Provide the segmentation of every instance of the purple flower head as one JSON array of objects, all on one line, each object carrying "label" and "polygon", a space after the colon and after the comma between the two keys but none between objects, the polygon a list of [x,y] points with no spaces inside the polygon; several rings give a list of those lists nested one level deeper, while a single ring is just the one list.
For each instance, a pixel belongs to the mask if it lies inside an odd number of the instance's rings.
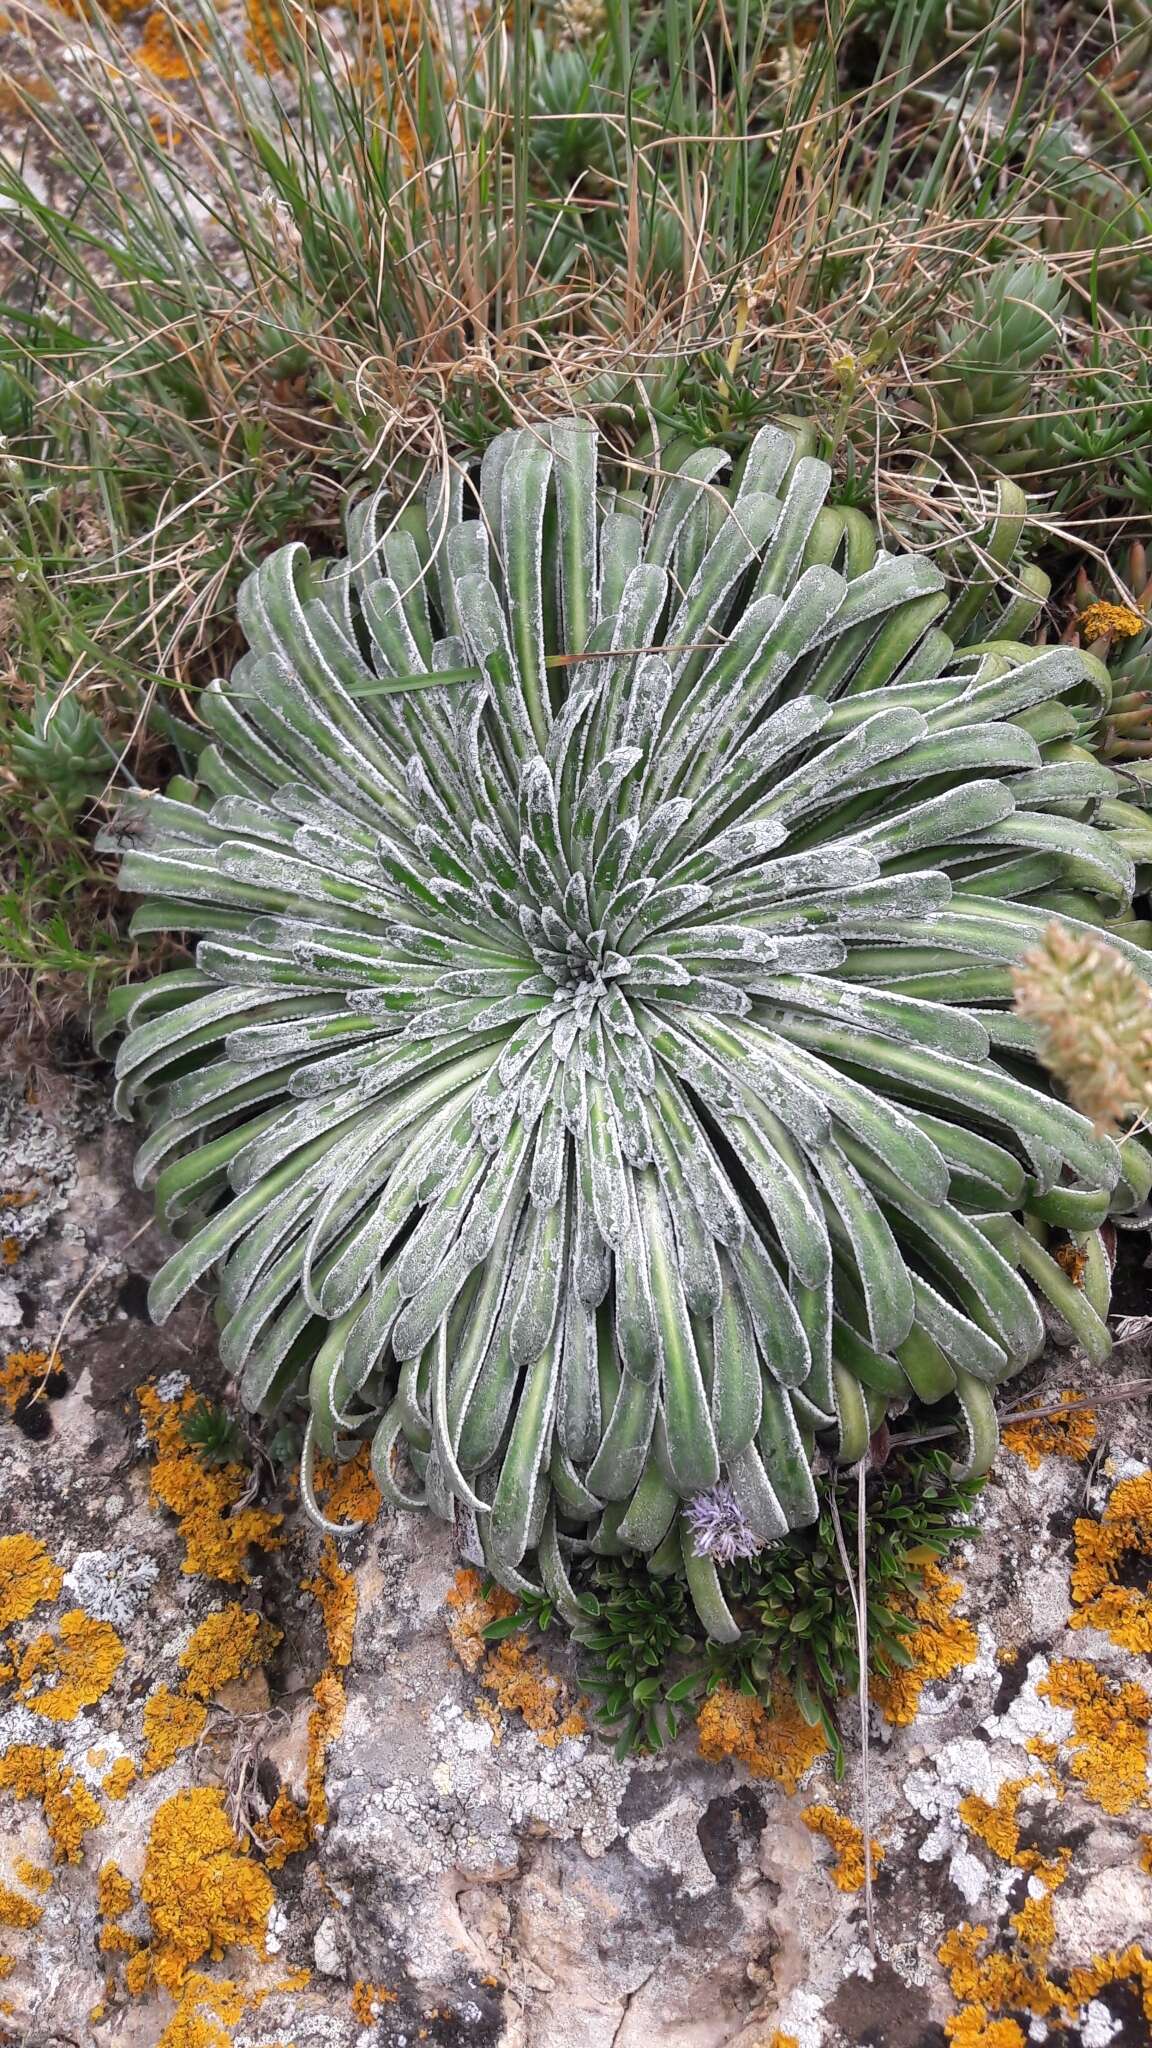
[{"label": "purple flower head", "polygon": [[732,1488],[722,1482],[690,1500],[684,1511],[696,1556],[709,1556],[722,1564],[753,1557],[765,1546],[747,1524]]}]

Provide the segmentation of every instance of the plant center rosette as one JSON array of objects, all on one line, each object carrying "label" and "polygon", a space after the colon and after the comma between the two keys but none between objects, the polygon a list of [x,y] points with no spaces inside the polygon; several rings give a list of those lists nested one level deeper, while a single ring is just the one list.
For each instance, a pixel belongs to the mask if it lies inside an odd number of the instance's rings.
[{"label": "plant center rosette", "polygon": [[[375,1477],[392,1503],[471,1518],[490,1571],[513,1590],[540,1587],[573,1620],[572,1553],[638,1551],[683,1569],[711,1632],[731,1633],[706,1532],[756,1547],[815,1517],[814,1457],[859,1458],[888,1409],[917,1399],[957,1426],[958,1469],[984,1469],[997,1441],[991,1390],[1043,1346],[1037,1288],[1065,1301],[1072,1289],[1043,1243],[1050,1229],[1089,1239],[1109,1213],[1138,1210],[1152,1184],[1152,1156],[1139,1139],[1116,1145],[1053,1094],[1012,1001],[1011,969],[1054,917],[1106,935],[1146,972],[1129,927],[1133,858],[1104,814],[1119,784],[1083,743],[1108,707],[1108,674],[1091,655],[997,640],[992,596],[949,592],[931,560],[883,551],[863,514],[827,505],[831,471],[769,426],[737,465],[708,448],[635,490],[611,482],[592,427],[569,420],[500,436],[474,479],[451,472],[393,521],[373,502],[350,513],[347,560],[313,565],[300,545],[281,548],[244,585],[239,610],[250,651],[198,700],[206,736],[195,775],[138,804],[121,884],[144,897],[133,928],[197,933],[195,965],[118,992],[118,1108],[148,1121],[138,1169],[181,1244],[151,1284],[157,1319],[211,1274],[223,1357],[253,1411],[307,1410],[303,1493],[315,1511],[312,1464],[371,1437]],[[1107,1327],[1081,1296],[1076,1335],[1102,1355]]]}]

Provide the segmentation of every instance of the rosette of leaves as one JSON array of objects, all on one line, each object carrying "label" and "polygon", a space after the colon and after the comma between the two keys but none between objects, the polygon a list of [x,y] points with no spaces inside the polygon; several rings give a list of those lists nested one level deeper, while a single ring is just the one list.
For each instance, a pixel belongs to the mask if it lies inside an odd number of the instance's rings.
[{"label": "rosette of leaves", "polygon": [[27,712],[13,719],[10,749],[13,768],[26,785],[42,792],[50,806],[69,816],[104,789],[114,768],[116,755],[98,719],[75,695],[38,692]]},{"label": "rosette of leaves", "polygon": [[1032,453],[1032,424],[1037,412],[1034,373],[1039,363],[1059,345],[1065,296],[1060,279],[1042,262],[1016,263],[1010,259],[964,286],[956,319],[937,328],[941,354],[932,372],[928,400],[935,425],[964,451],[1006,470],[1027,465]]},{"label": "rosette of leaves", "polygon": [[1119,1148],[1050,1092],[1026,1023],[1010,1014],[1012,966],[1049,923],[1051,893],[1074,886],[1102,920],[1128,905],[1134,864],[1090,813],[1114,778],[1093,761],[1052,761],[1051,748],[1096,724],[1108,695],[1107,669],[1080,649],[954,644],[943,577],[928,559],[884,553],[863,514],[827,505],[831,470],[768,425],[737,467],[708,447],[634,492],[600,466],[594,429],[567,420],[498,437],[474,479],[452,471],[401,521],[355,509],[346,560],[313,565],[302,545],[280,549],[247,580],[239,605],[250,652],[199,700],[209,734],[196,776],[138,804],[121,885],[146,898],[133,929],[197,932],[194,964],[119,993],[118,1109],[151,1125],[137,1167],[182,1243],[151,1283],[155,1318],[211,1275],[225,1359],[251,1411],[308,1406],[302,1493],[315,1510],[311,1463],[371,1436],[374,1474],[390,1502],[474,1516],[488,1568],[509,1587],[541,1587],[567,1621],[582,1617],[567,1571],[573,1546],[683,1554],[692,1597],[718,1639],[736,1635],[712,1561],[683,1539],[680,1504],[723,1482],[762,1542],[814,1518],[813,1447],[855,1460],[889,1404],[951,1402],[965,1429],[964,1467],[986,1466],[996,1441],[992,1388],[1042,1347],[1044,1326],[1028,1276],[1061,1275],[1020,1220],[1022,1211],[1084,1233],[1148,1192],[1152,1160],[1138,1139]]}]

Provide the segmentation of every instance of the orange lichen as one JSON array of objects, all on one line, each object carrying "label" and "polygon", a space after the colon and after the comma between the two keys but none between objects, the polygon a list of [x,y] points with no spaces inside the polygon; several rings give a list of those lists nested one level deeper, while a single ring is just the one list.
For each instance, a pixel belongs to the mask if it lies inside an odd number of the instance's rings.
[{"label": "orange lichen", "polygon": [[43,1916],[43,1907],[34,1900],[26,1897],[0,1881],[0,1925],[23,1930],[35,1928]]},{"label": "orange lichen", "polygon": [[53,1882],[53,1874],[50,1869],[34,1862],[23,1854],[14,1859],[14,1872],[20,1883],[30,1890],[45,1893],[50,1890]]},{"label": "orange lichen", "polygon": [[265,1819],[257,1824],[255,1831],[266,1851],[266,1867],[272,1871],[281,1868],[290,1856],[300,1853],[312,1844],[313,1828],[307,1809],[298,1805],[286,1788],[282,1788]]},{"label": "orange lichen", "polygon": [[366,1525],[376,1522],[382,1505],[382,1497],[372,1474],[369,1445],[361,1444],[350,1461],[338,1466],[328,1461],[318,1462],[315,1480],[316,1489],[322,1500],[325,1513],[331,1521]]},{"label": "orange lichen", "polygon": [[261,1508],[237,1506],[247,1489],[249,1474],[236,1462],[209,1470],[183,1436],[183,1423],[198,1401],[190,1389],[173,1401],[164,1401],[152,1386],[147,1384],[137,1390],[138,1403],[155,1456],[151,1480],[152,1497],[175,1514],[186,1551],[181,1570],[234,1583],[248,1580],[247,1557],[253,1547],[268,1551],[279,1547],[282,1516]]},{"label": "orange lichen", "polygon": [[1066,1390],[1057,1397],[1063,1411],[1024,1422],[1005,1422],[1001,1432],[1001,1439],[1005,1447],[1022,1457],[1029,1469],[1037,1470],[1045,1457],[1060,1457],[1080,1462],[1092,1451],[1096,1440],[1097,1420],[1095,1409],[1087,1406],[1071,1406],[1081,1398],[1074,1390]]},{"label": "orange lichen", "polygon": [[587,1726],[583,1716],[571,1702],[563,1682],[547,1670],[522,1637],[514,1637],[493,1646],[479,1675],[481,1684],[505,1713],[518,1713],[543,1746],[554,1749],[562,1740],[582,1734]]},{"label": "orange lichen", "polygon": [[50,1557],[42,1542],[25,1532],[0,1537],[0,1627],[20,1622],[28,1618],[38,1605],[54,1600],[58,1596],[63,1580],[63,1573]]},{"label": "orange lichen", "polygon": [[1022,2011],[1044,2019],[1060,2010],[1062,1994],[1046,1975],[1046,1954],[1038,1952],[1033,1939],[1013,1942],[1009,1950],[981,1953],[988,1941],[989,1929],[964,1923],[946,1936],[938,1955],[948,1972],[952,1993],[963,2009],[952,2023],[951,2039],[965,2041],[963,2026],[969,2009],[974,2008],[984,2016]]},{"label": "orange lichen", "polygon": [[779,2030],[775,2030],[768,2044],[768,2048],[799,2048],[798,2038],[793,2035],[783,2033]]},{"label": "orange lichen", "polygon": [[455,1653],[466,1671],[475,1674],[486,1657],[489,1646],[484,1639],[484,1629],[493,1621],[515,1614],[517,1603],[515,1598],[501,1587],[493,1586],[486,1592],[482,1575],[469,1566],[458,1571],[446,1597],[448,1633]]},{"label": "orange lichen", "polygon": [[1106,637],[1132,638],[1142,633],[1149,622],[1142,614],[1129,606],[1097,600],[1078,615],[1077,626],[1081,639],[1087,644]]},{"label": "orange lichen", "polygon": [[248,1999],[231,1980],[211,1978],[200,1972],[191,1972],[181,1991],[177,2011],[160,2037],[156,2048],[230,2048],[232,2036],[230,2030],[242,2018]]},{"label": "orange lichen", "polygon": [[167,1767],[179,1753],[195,1744],[203,1734],[207,1724],[207,1708],[202,1702],[181,1693],[175,1693],[164,1684],[149,1696],[143,1708],[142,1731],[146,1745],[142,1768],[144,1776],[150,1776]]},{"label": "orange lichen", "polygon": [[948,1934],[938,1953],[948,1972],[953,1995],[961,2002],[961,2009],[944,2027],[953,2048],[1014,2048],[1026,2038],[1015,2019],[1005,2016],[1018,2012],[1042,2020],[1074,2021],[1085,2005],[1113,1984],[1130,1983],[1140,1996],[1145,2016],[1152,2019],[1152,1959],[1135,1945],[1070,1968],[1063,1982],[1047,1973],[1056,1936],[1050,1899],[1029,1900],[1010,1921],[1014,1939],[1008,1952],[987,1951],[988,1929],[964,1924]]},{"label": "orange lichen", "polygon": [[[45,1630],[29,1644],[17,1660],[16,1675],[21,1699],[30,1711],[56,1722],[72,1721],[84,1707],[97,1703],[112,1686],[126,1655],[125,1645],[110,1623],[92,1618],[81,1609],[71,1609],[61,1617],[57,1635]],[[44,1678],[53,1681],[42,1689],[37,1686]]]},{"label": "orange lichen", "polygon": [[1133,1943],[1124,1951],[1093,1959],[1088,1965],[1073,1968],[1069,1973],[1068,1990],[1077,2004],[1085,2004],[1110,1986],[1129,1982],[1140,1994],[1144,2017],[1152,2021],[1152,1959]]},{"label": "orange lichen", "polygon": [[39,1800],[58,1861],[81,1862],[85,1835],[99,1824],[102,1817],[101,1807],[80,1779],[66,1766],[62,1750],[32,1745],[13,1745],[0,1756],[0,1792],[9,1791],[19,1798],[33,1798]]},{"label": "orange lichen", "polygon": [[323,1544],[314,1577],[302,1581],[302,1590],[311,1593],[320,1607],[326,1633],[330,1659],[339,1669],[347,1666],[351,1658],[358,1601],[354,1577],[340,1562],[333,1539],[329,1536]]},{"label": "orange lichen", "polygon": [[1045,1775],[1009,1780],[1000,1789],[994,1804],[975,1794],[968,1794],[959,1805],[959,1819],[1003,1861],[1028,1872],[1051,1890],[1062,1883],[1067,1874],[1072,1852],[1062,1847],[1054,1857],[1046,1857],[1036,1848],[1020,1848],[1021,1825],[1018,1816],[1019,1797],[1027,1786],[1050,1783]]},{"label": "orange lichen", "polygon": [[206,1955],[218,1960],[229,1947],[251,1947],[263,1956],[265,1930],[274,1895],[269,1878],[232,1831],[221,1789],[205,1787],[184,1791],[163,1802],[154,1816],[146,1849],[139,1894],[149,1914],[152,1938],[147,1954],[147,1976],[175,1995],[181,1991],[192,1968]]},{"label": "orange lichen", "polygon": [[[864,1835],[855,1822],[824,1804],[813,1804],[802,1810],[801,1818],[808,1828],[827,1842],[834,1852],[835,1858],[831,1874],[836,1888],[844,1893],[856,1892],[864,1886],[866,1876]],[[883,1846],[873,1837],[871,1843],[871,1867],[874,1874],[884,1856]]]},{"label": "orange lichen", "polygon": [[281,71],[285,68],[281,46],[286,33],[283,10],[278,0],[246,0],[247,31],[245,39],[244,54],[257,69],[269,74]]},{"label": "orange lichen", "polygon": [[98,1876],[97,1893],[98,1908],[103,1919],[120,1919],[132,1908],[135,1898],[134,1890],[130,1881],[114,1861],[109,1861],[102,1866]]},{"label": "orange lichen", "polygon": [[1122,1575],[1130,1565],[1152,1565],[1152,1472],[1121,1481],[1112,1491],[1099,1522],[1086,1518],[1077,1519],[1074,1528],[1075,1557],[1070,1581],[1074,1609],[1072,1627],[1094,1627],[1106,1632],[1113,1643],[1139,1654],[1152,1653],[1152,1593],[1145,1586],[1124,1584]]},{"label": "orange lichen", "polygon": [[1147,1874],[1152,1876],[1152,1835],[1144,1835],[1141,1839],[1139,1855],[1139,1866]]},{"label": "orange lichen", "polygon": [[19,1240],[12,1236],[5,1236],[0,1241],[0,1257],[5,1265],[12,1266],[18,1262],[20,1256],[21,1248]]},{"label": "orange lichen", "polygon": [[[938,1561],[928,1560],[923,1569],[922,1591],[902,1604],[917,1624],[914,1632],[902,1638],[912,1663],[887,1675],[876,1673],[872,1679],[872,1694],[889,1724],[909,1725],[915,1718],[926,1683],[945,1677],[973,1662],[978,1652],[978,1638],[970,1621],[953,1613],[964,1591],[961,1581],[949,1577]],[[896,1595],[892,1604],[900,1604]]]},{"label": "orange lichen", "polygon": [[1152,1720],[1152,1697],[1135,1681],[1111,1681],[1083,1659],[1055,1661],[1037,1689],[1040,1694],[1073,1714],[1074,1726],[1067,1743],[1070,1770],[1090,1800],[1111,1815],[1121,1815],[1149,1801],[1148,1728]]},{"label": "orange lichen", "polygon": [[208,1616],[198,1627],[178,1660],[185,1673],[184,1690],[195,1698],[206,1701],[215,1698],[228,1683],[245,1678],[264,1664],[282,1638],[282,1630],[235,1602]]},{"label": "orange lichen", "polygon": [[385,2005],[396,2002],[397,1993],[385,1985],[359,1979],[354,1985],[351,2002],[353,2015],[362,2027],[373,2026],[381,2010]]},{"label": "orange lichen", "polygon": [[306,1770],[307,1812],[312,1831],[317,1832],[327,1824],[328,1804],[325,1779],[326,1754],[342,1729],[346,1708],[344,1685],[335,1671],[323,1673],[313,1689],[314,1706],[309,1717]]},{"label": "orange lichen", "polygon": [[125,1756],[116,1761],[102,1779],[102,1790],[109,1799],[116,1801],[123,1799],[135,1781],[137,1774],[136,1765],[130,1757]]},{"label": "orange lichen", "polygon": [[103,1954],[134,1956],[142,1947],[141,1938],[121,1928],[118,1923],[134,1904],[134,1891],[130,1882],[113,1861],[102,1866],[98,1881],[98,1907],[104,1923],[99,1939],[99,1948]]},{"label": "orange lichen", "polygon": [[[586,1724],[561,1681],[548,1671],[521,1635],[492,1644],[485,1643],[483,1631],[491,1622],[516,1612],[516,1600],[497,1586],[487,1591],[479,1573],[469,1567],[459,1571],[446,1597],[449,1636],[458,1659],[504,1713],[518,1713],[544,1746],[553,1748],[566,1738],[583,1734]],[[499,1741],[502,1730],[490,1707],[480,1704],[478,1708]]]},{"label": "orange lichen", "polygon": [[505,1723],[499,1707],[494,1699],[481,1697],[474,1702],[474,1711],[477,1718],[487,1724],[491,1731],[493,1746],[498,1747],[502,1745]]},{"label": "orange lichen", "polygon": [[720,1685],[705,1700],[698,1714],[697,1730],[700,1753],[709,1761],[720,1762],[732,1759],[744,1765],[753,1776],[775,1779],[790,1794],[795,1792],[805,1773],[829,1747],[823,1728],[806,1722],[792,1694],[781,1686],[769,1712],[756,1697]]},{"label": "orange lichen", "polygon": [[968,2006],[945,2023],[945,2033],[953,2048],[1027,2048],[1026,2037],[1018,2023],[1010,2019],[992,2020],[983,2006]]},{"label": "orange lichen", "polygon": [[0,1373],[0,1407],[10,1414],[14,1413],[19,1404],[36,1395],[48,1375],[59,1368],[60,1360],[54,1353],[50,1360],[47,1353],[36,1351],[8,1353]]},{"label": "orange lichen", "polygon": [[203,40],[188,24],[177,20],[160,8],[154,8],[147,18],[136,54],[139,64],[155,76],[167,82],[189,81],[198,72]]}]

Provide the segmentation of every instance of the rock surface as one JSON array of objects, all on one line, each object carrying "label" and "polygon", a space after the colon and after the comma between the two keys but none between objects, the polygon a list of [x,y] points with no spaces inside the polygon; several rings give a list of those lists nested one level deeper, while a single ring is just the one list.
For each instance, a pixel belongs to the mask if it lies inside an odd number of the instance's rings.
[{"label": "rock surface", "polygon": [[[1113,1983],[1098,1959],[1152,1940],[1148,1731],[1138,1711],[1152,1684],[1149,1660],[1094,1629],[1070,1629],[1073,1521],[1100,1514],[1119,1480],[1144,1473],[1147,1396],[1102,1406],[1092,1459],[1002,1457],[958,1566],[979,1648],[968,1668],[927,1686],[915,1721],[896,1727],[873,1714],[869,1759],[872,1830],[885,1852],[875,1882],[875,1953],[869,1952],[863,1894],[835,1888],[831,1849],[801,1816],[809,1801],[859,1819],[864,1785],[847,1712],[848,1773],[838,1786],[822,1761],[796,1797],[735,1767],[705,1764],[689,1738],[660,1759],[621,1764],[588,1733],[546,1743],[481,1689],[448,1640],[443,1604],[460,1562],[446,1528],[385,1513],[340,1546],[355,1576],[356,1624],[343,1704],[320,1751],[327,1817],[314,1842],[261,1876],[267,1952],[220,1921],[186,1969],[180,2017],[155,1870],[156,1813],[194,1788],[218,1788],[235,1849],[212,1866],[218,1890],[261,1863],[260,1830],[280,1792],[300,1809],[316,1782],[316,1682],[334,1671],[312,1580],[322,1545],[287,1498],[280,1547],[253,1553],[251,1582],[228,1585],[182,1570],[185,1548],[173,1515],[149,1500],[150,1460],[135,1389],[149,1381],[168,1399],[221,1385],[208,1302],[195,1297],[160,1331],[146,1321],[145,1287],[165,1248],[131,1179],[132,1133],[112,1123],[105,1082],[92,1073],[55,1080],[29,1102],[26,1077],[13,1080],[0,1111],[0,1198],[19,1196],[0,1220],[12,1243],[0,1280],[4,1351],[60,1351],[70,1390],[48,1405],[52,1434],[36,1442],[0,1418],[0,1537],[36,1536],[62,1575],[59,1591],[0,1634],[0,1774],[21,1745],[53,1747],[96,1805],[79,1861],[55,1863],[40,1800],[0,1794],[0,1950],[12,1960],[0,1987],[0,2038],[173,2048],[416,2048],[945,2048],[1009,2048],[1044,2039],[1063,2048],[1150,2040],[1137,1962]],[[144,1708],[162,1686],[184,1699],[193,1629],[234,1601],[283,1632],[269,1659],[208,1698],[201,1734],[147,1774]],[[46,1718],[22,1658],[72,1610],[115,1632],[124,1655],[98,1696],[64,1720]],[[989,1981],[940,1964],[941,1943],[965,1921],[978,1923],[1024,1984],[1017,2004],[982,2005]],[[1067,1353],[1051,1359],[1044,1390],[1141,1378],[1146,1360],[1135,1340],[1101,1376]],[[1051,1697],[1067,1662],[1112,1684],[1104,1717]],[[1085,1969],[1074,2011],[1043,2010],[1047,1986]],[[172,1883],[181,1911],[203,1875],[194,1847]],[[112,1862],[133,1889],[118,1915],[98,1874]],[[548,1638],[545,1653],[571,1685],[572,1669]],[[1124,1757],[1132,1798],[1112,1798]]]}]

